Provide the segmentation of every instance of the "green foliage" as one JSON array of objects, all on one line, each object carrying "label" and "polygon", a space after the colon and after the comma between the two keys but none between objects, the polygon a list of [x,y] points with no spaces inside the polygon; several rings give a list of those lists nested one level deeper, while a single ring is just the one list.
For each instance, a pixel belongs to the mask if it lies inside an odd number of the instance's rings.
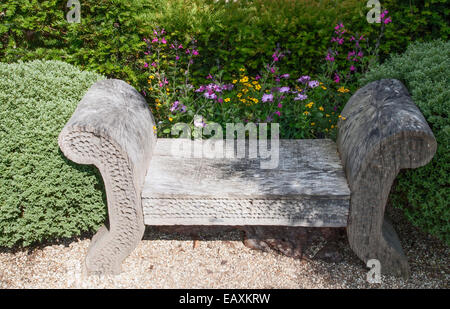
[{"label": "green foliage", "polygon": [[404,54],[394,56],[385,63],[371,70],[361,82],[361,86],[368,82],[384,78],[395,78],[403,81],[409,90],[413,100],[425,117],[435,135],[438,145],[437,152],[432,161],[427,166],[417,169],[403,171],[397,183],[393,190],[391,197],[394,206],[404,209],[406,215],[411,222],[426,231],[437,236],[450,244],[450,213],[449,209],[450,193],[450,122],[449,118],[450,112],[450,86],[449,82],[450,70],[450,42],[440,40],[427,43],[415,43],[410,45]]},{"label": "green foliage", "polygon": [[[256,74],[276,47],[293,52],[280,70],[293,75],[317,73],[321,65],[317,60],[323,58],[330,38],[330,29],[339,21],[352,25],[352,32],[369,33],[369,39],[375,40],[379,32],[380,25],[367,23],[365,1],[355,0],[318,0],[314,1],[268,0],[241,0],[234,2],[207,0],[136,0],[132,1],[110,0],[81,0],[81,24],[70,24],[64,19],[67,12],[66,1],[46,0],[42,1],[28,0],[9,0],[0,3],[0,61],[14,62],[18,60],[47,59],[62,60],[85,69],[94,70],[109,77],[113,76],[128,81],[140,91],[146,84],[146,76],[142,75],[143,55],[145,44],[141,39],[151,36],[151,30],[159,26],[167,30],[169,39],[177,39],[182,43],[188,43],[193,35],[198,39],[200,55],[205,58],[203,62],[196,63],[192,69],[194,83],[206,76],[213,65],[219,64],[224,71],[224,79],[231,79],[231,75],[245,65],[252,74]],[[381,52],[382,59],[393,51],[401,51],[413,40],[428,40],[432,38],[448,39],[448,0],[386,0],[381,3],[388,9],[393,17],[392,25],[385,34]]]},{"label": "green foliage", "polygon": [[67,160],[58,148],[57,136],[74,111],[79,101],[90,86],[96,81],[105,78],[94,73],[81,71],[72,65],[56,61],[37,61],[26,63],[0,64],[0,246],[27,245],[47,239],[73,236],[97,228],[105,219],[106,209],[101,186],[101,178],[92,166],[79,166]]}]

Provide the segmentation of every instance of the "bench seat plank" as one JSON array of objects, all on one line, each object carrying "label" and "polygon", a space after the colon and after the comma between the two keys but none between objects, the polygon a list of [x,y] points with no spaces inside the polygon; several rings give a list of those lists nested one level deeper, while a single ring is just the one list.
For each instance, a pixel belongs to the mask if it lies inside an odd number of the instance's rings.
[{"label": "bench seat plank", "polygon": [[330,140],[280,140],[278,168],[272,169],[260,169],[260,159],[242,158],[187,158],[174,154],[171,150],[173,139],[158,139],[147,174],[142,194],[145,225],[266,225],[343,227],[347,225],[349,206],[350,192],[337,150],[336,144]]}]

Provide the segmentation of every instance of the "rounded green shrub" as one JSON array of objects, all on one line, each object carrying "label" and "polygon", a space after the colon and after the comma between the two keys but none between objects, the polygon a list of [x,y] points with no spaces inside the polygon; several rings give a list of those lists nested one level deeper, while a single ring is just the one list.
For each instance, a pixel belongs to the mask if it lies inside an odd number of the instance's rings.
[{"label": "rounded green shrub", "polygon": [[415,43],[410,45],[404,54],[393,56],[385,63],[374,68],[361,81],[361,85],[383,78],[395,78],[401,80],[407,87],[415,103],[424,115],[436,138],[438,145],[437,151],[432,161],[424,167],[417,169],[403,171],[392,191],[391,200],[394,206],[403,209],[407,217],[413,224],[442,239],[448,244],[450,243],[450,151],[449,147],[450,135],[450,83],[449,79],[450,73],[450,42],[439,40],[427,43]]},{"label": "rounded green shrub", "polygon": [[106,211],[101,179],[97,170],[90,166],[79,166],[66,159],[58,147],[57,138],[59,133],[71,116],[83,95],[93,83],[105,78],[95,73],[81,71],[72,65],[57,61],[34,61],[26,63],[21,62],[10,64],[0,63],[0,246],[8,247],[28,245],[45,240],[69,237],[97,228],[105,219]]}]

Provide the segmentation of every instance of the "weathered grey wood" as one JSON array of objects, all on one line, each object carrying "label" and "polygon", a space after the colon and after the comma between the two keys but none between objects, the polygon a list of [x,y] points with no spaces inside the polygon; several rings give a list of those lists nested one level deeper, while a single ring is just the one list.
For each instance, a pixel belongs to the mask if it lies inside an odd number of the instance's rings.
[{"label": "weathered grey wood", "polygon": [[171,150],[175,139],[158,139],[146,179],[143,194],[144,220],[147,225],[253,225],[318,226],[339,227],[346,226],[347,222],[350,192],[337,151],[336,144],[330,140],[280,140],[278,168],[272,169],[261,169],[259,159],[242,158],[185,158]]},{"label": "weathered grey wood", "polygon": [[400,274],[407,276],[409,272],[409,267],[394,229],[384,218],[385,207],[391,186],[400,169],[405,168],[414,168],[425,165],[432,159],[436,150],[436,142],[432,132],[423,116],[412,101],[406,89],[400,81],[385,79],[368,84],[353,95],[342,112],[342,116],[347,119],[339,122],[338,147],[351,191],[351,200],[349,221],[347,231],[350,245],[359,258],[366,262],[370,259],[378,259],[381,263],[381,272]]},{"label": "weathered grey wood", "polygon": [[141,194],[145,176],[151,159],[153,146],[156,140],[153,130],[154,121],[146,102],[136,90],[125,82],[118,80],[104,80],[93,85],[82,99],[72,117],[59,135],[59,145],[64,154],[71,160],[81,164],[92,164],[98,167],[103,177],[107,196],[109,219],[109,228],[103,226],[94,237],[90,245],[86,259],[85,265],[89,273],[120,273],[121,263],[136,246],[141,239],[145,228],[143,218],[141,200]]}]

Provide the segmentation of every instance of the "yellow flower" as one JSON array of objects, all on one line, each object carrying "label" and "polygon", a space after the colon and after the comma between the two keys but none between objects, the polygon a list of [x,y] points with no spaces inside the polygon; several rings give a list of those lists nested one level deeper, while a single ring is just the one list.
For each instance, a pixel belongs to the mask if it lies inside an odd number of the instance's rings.
[{"label": "yellow flower", "polygon": [[258,103],[260,101],[256,98],[253,99],[254,103]]},{"label": "yellow flower", "polygon": [[156,131],[157,129],[157,127],[155,126],[153,126],[153,130]]},{"label": "yellow flower", "polygon": [[258,84],[259,85],[255,85],[255,89],[257,90],[260,90],[261,88],[262,87]]},{"label": "yellow flower", "polygon": [[311,114],[307,111],[303,112],[304,115],[308,115]]},{"label": "yellow flower", "polygon": [[238,97],[240,98],[242,95],[242,93],[238,93],[237,96]]},{"label": "yellow flower", "polygon": [[171,121],[174,119],[171,117],[168,118],[170,122]]},{"label": "yellow flower", "polygon": [[324,90],[328,89],[326,87],[322,86],[320,87]]},{"label": "yellow flower", "polygon": [[330,115],[329,114],[325,114],[326,117],[330,117]]},{"label": "yellow flower", "polygon": [[312,121],[311,126],[314,126],[316,124],[313,122]]},{"label": "yellow flower", "polygon": [[257,85],[259,83],[257,81],[253,81],[252,84]]},{"label": "yellow flower", "polygon": [[245,70],[246,69],[243,68],[239,69],[239,71],[244,72]]},{"label": "yellow flower", "polygon": [[320,111],[324,111],[324,109],[321,105],[319,108]]},{"label": "yellow flower", "polygon": [[152,81],[154,79],[154,75],[150,75],[149,77]]},{"label": "yellow flower", "polygon": [[156,100],[155,98],[155,102],[158,103],[161,101],[157,98]]},{"label": "yellow flower", "polygon": [[228,102],[232,99],[228,98],[225,98],[224,101],[226,102]]},{"label": "yellow flower", "polygon": [[345,87],[341,86],[343,87],[340,87],[337,91],[342,93],[346,93],[350,91],[349,89],[345,89]]},{"label": "yellow flower", "polygon": [[305,105],[309,108],[313,108],[312,107],[314,104],[314,102],[311,102]]},{"label": "yellow flower", "polygon": [[241,81],[239,82],[243,83],[247,83],[248,82],[248,78],[249,77],[245,76],[239,80]]},{"label": "yellow flower", "polygon": [[248,91],[249,90],[245,88],[241,90],[243,93],[247,93]]},{"label": "yellow flower", "polygon": [[237,83],[237,80],[233,80],[232,82],[233,84]]},{"label": "yellow flower", "polygon": [[335,128],[334,127],[334,125],[331,125],[331,129]]}]

